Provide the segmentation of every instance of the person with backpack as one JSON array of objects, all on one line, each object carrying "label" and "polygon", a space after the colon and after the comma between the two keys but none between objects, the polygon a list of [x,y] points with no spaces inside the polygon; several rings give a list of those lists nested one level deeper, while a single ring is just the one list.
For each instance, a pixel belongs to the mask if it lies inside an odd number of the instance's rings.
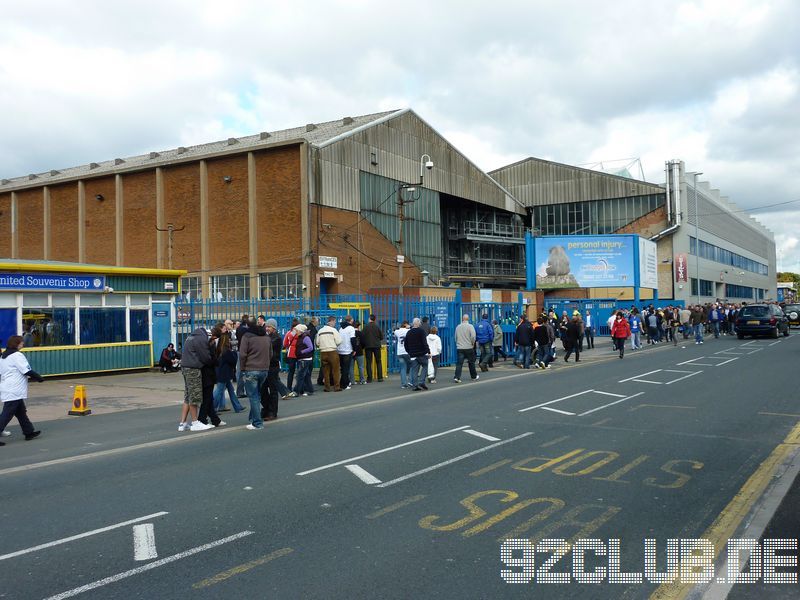
[{"label": "person with backpack", "polygon": [[[296,381],[294,391],[296,395],[303,396],[309,396],[314,394],[311,374],[313,367],[313,359],[315,346],[313,340],[307,331],[307,326],[303,324],[299,324],[295,326],[297,336],[296,347],[297,364]],[[327,379],[325,383],[330,383]]]},{"label": "person with backpack", "polygon": [[534,341],[533,336],[533,329],[528,319],[527,315],[523,315],[515,333],[515,345],[517,349],[516,355],[513,363],[519,368],[530,369],[531,354]]},{"label": "person with backpack", "polygon": [[[642,324],[641,319],[639,316],[638,309],[634,308],[633,309],[629,318],[629,328],[632,346],[632,350],[640,349],[642,346],[641,341],[641,337]],[[616,320],[616,316],[613,316],[614,320],[610,326],[612,329]]]},{"label": "person with backpack", "polygon": [[489,363],[493,354],[492,344],[494,337],[494,329],[488,319],[488,314],[484,313],[481,317],[481,321],[475,326],[476,336],[476,342],[480,351],[479,366],[483,373],[489,370]]}]

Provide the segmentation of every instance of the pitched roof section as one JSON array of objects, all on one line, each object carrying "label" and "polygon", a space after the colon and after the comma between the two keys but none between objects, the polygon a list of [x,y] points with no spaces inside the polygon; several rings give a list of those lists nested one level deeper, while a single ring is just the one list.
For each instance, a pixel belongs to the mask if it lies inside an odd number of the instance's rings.
[{"label": "pitched roof section", "polygon": [[192,146],[182,147],[124,158],[118,158],[95,163],[0,180],[0,192],[10,191],[86,178],[132,171],[192,160],[271,147],[293,142],[306,142],[318,146],[353,130],[356,130],[401,111],[386,111],[354,117],[345,117],[341,119],[271,132],[264,132],[254,135],[224,140]]},{"label": "pitched roof section", "polygon": [[490,176],[508,189],[520,202],[529,207],[534,206],[664,193],[664,188],[659,185],[570,165],[530,157],[489,172]]}]

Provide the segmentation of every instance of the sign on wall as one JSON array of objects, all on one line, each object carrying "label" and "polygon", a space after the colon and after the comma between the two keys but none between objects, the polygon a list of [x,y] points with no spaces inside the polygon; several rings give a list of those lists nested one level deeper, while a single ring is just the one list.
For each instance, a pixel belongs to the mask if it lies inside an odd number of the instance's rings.
[{"label": "sign on wall", "polygon": [[105,287],[105,276],[87,276],[41,273],[32,274],[10,273],[0,273],[0,291],[46,291],[104,292]]},{"label": "sign on wall", "polygon": [[675,255],[674,259],[675,281],[678,282],[688,282],[687,255],[682,253]]},{"label": "sign on wall", "polygon": [[338,269],[338,257],[325,256],[319,255],[319,268]]},{"label": "sign on wall", "polygon": [[657,247],[656,243],[639,236],[639,259],[640,281],[640,287],[658,289],[658,270]]},{"label": "sign on wall", "polygon": [[634,236],[556,236],[535,238],[536,276],[536,287],[542,289],[566,288],[621,287],[634,286]]}]

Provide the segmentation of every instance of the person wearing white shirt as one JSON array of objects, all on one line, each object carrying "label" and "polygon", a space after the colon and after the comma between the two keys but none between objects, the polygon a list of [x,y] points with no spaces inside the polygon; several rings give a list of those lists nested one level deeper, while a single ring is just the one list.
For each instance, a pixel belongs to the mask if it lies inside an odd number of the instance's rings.
[{"label": "person wearing white shirt", "polygon": [[442,350],[442,343],[441,339],[438,335],[438,329],[436,326],[432,326],[427,337],[427,341],[430,351],[431,360],[430,362],[431,368],[429,368],[428,377],[429,383],[436,384],[436,375]]},{"label": "person wearing white shirt", "polygon": [[586,344],[587,349],[594,349],[594,335],[595,319],[594,315],[592,315],[590,310],[586,310],[586,314],[584,320],[584,329]]},{"label": "person wearing white shirt", "polygon": [[400,327],[393,332],[396,340],[396,352],[399,364],[401,381],[401,390],[410,386],[408,379],[411,366],[411,360],[405,348],[405,338],[409,330],[409,325],[408,321],[403,321]]},{"label": "person wearing white shirt", "polygon": [[341,371],[340,380],[341,389],[345,390],[352,388],[351,377],[351,365],[353,358],[352,338],[355,336],[355,329],[352,325],[352,317],[348,314],[345,318],[339,331],[341,338],[341,342],[337,349],[339,356],[339,362]]},{"label": "person wearing white shirt", "polygon": [[[28,396],[28,378],[40,382],[44,380],[39,374],[32,370],[25,356],[20,351],[24,346],[22,336],[10,336],[0,361],[0,400],[3,406],[0,416],[0,431],[4,431],[6,427],[13,417],[16,417],[21,427],[26,440],[31,440],[39,436],[41,432],[35,429],[27,415],[25,400]],[[0,446],[5,445],[1,441]]]}]

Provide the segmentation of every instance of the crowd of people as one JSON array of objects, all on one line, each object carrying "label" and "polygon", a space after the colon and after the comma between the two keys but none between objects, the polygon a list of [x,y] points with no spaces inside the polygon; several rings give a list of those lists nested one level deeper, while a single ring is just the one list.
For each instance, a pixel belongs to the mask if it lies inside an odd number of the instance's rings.
[{"label": "crowd of people", "polygon": [[[400,388],[417,392],[428,390],[428,385],[436,383],[443,346],[438,330],[425,316],[400,323],[387,341],[373,314],[365,325],[347,315],[340,322],[332,315],[321,327],[317,316],[302,324],[295,318],[286,334],[280,336],[275,319],[243,317],[240,322],[223,321],[209,331],[199,327],[186,340],[181,353],[177,353],[171,343],[162,353],[160,364],[163,371],[181,370],[185,381],[185,397],[178,429],[198,431],[225,425],[218,413],[233,410],[238,413],[248,410],[248,429],[260,430],[266,421],[277,419],[279,400],[314,395],[313,358],[319,351],[319,368],[315,384],[326,392],[340,392],[383,379],[381,345],[391,343],[399,364]],[[620,359],[624,357],[626,343],[630,340],[630,350],[640,350],[644,344],[677,343],[681,336],[702,345],[705,335],[735,335],[735,320],[741,306],[734,304],[710,303],[705,305],[656,307],[652,304],[613,312],[606,323],[598,323],[591,310],[557,313],[552,308],[532,321],[524,314],[514,332],[512,357],[505,352],[504,333],[500,325],[485,314],[473,325],[468,314],[454,330],[456,354],[453,382],[461,384],[464,362],[473,381],[502,358],[521,369],[548,369],[558,356],[557,341],[561,343],[564,362],[580,362],[581,353],[595,348],[595,337],[600,327],[606,327]],[[281,354],[285,351],[286,383],[281,380]],[[239,403],[246,396],[249,408]]]}]

